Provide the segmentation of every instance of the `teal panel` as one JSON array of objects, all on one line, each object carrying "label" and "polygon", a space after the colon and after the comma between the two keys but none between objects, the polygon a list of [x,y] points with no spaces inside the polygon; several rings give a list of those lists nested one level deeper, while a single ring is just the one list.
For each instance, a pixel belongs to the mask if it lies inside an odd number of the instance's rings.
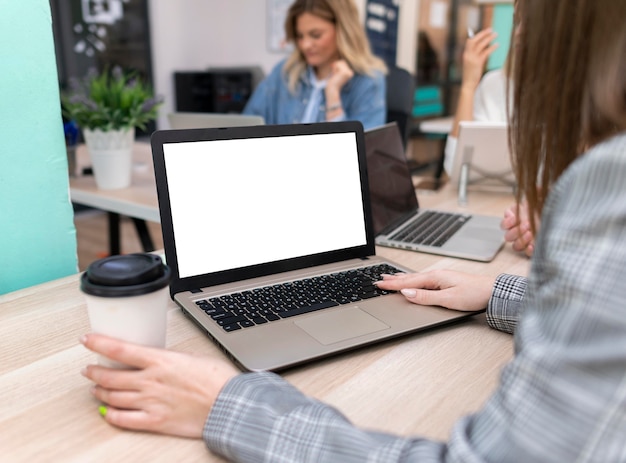
[{"label": "teal panel", "polygon": [[497,32],[498,36],[496,40],[499,45],[498,49],[490,56],[487,65],[488,70],[498,69],[504,66],[507,54],[510,47],[510,43],[513,26],[513,5],[509,4],[499,4],[494,6],[492,28]]},{"label": "teal panel", "polygon": [[420,86],[415,90],[414,97],[414,102],[412,110],[412,116],[417,118],[432,117],[442,115],[444,110],[442,100],[442,94],[440,86]]},{"label": "teal panel", "polygon": [[431,117],[438,116],[443,114],[443,105],[439,103],[434,103],[430,104],[423,104],[415,105],[412,109],[412,116],[417,118],[422,117]]},{"label": "teal panel", "polygon": [[0,61],[2,65],[0,78],[0,294],[71,274],[77,273],[76,234],[73,222],[73,211],[69,198],[68,170],[62,122],[49,0],[0,0]]},{"label": "teal panel", "polygon": [[414,102],[419,103],[427,101],[437,101],[441,100],[441,91],[440,87],[436,86],[420,86],[415,90],[414,97]]}]

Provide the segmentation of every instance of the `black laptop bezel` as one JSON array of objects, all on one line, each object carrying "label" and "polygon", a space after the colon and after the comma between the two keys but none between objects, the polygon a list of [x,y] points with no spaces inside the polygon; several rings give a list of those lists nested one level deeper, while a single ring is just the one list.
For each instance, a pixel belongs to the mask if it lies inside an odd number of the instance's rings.
[{"label": "black laptop bezel", "polygon": [[[172,130],[156,130],[151,137],[151,141],[157,193],[166,260],[172,271],[173,278],[170,284],[170,294],[172,298],[178,293],[186,291],[194,292],[207,287],[312,267],[355,258],[365,259],[375,254],[375,240],[370,199],[363,125],[357,121],[345,121],[341,122],[305,124],[271,125],[240,127]],[[366,235],[366,243],[360,246],[306,256],[189,277],[180,278],[171,210],[163,147],[164,144],[200,141],[273,137],[300,135],[329,134],[332,133],[354,133],[356,141]]]},{"label": "black laptop bezel", "polygon": [[[407,184],[402,187],[406,190],[406,198],[409,202],[390,219],[385,219],[385,224],[374,230],[375,236],[386,235],[389,231],[394,230],[400,225],[416,214],[420,208],[419,201],[412,183],[410,169],[404,151],[398,126],[395,121],[363,131],[366,145],[366,157],[368,166],[372,166],[374,158],[383,158],[387,160],[378,164],[385,164],[388,169],[396,167],[402,169],[402,173],[406,175]],[[381,214],[381,210],[388,211],[389,205],[384,204],[386,198],[378,197],[371,192],[370,202],[373,223],[376,225],[375,217]],[[380,185],[380,181],[373,177],[375,173],[369,170],[370,192],[375,181]]]}]

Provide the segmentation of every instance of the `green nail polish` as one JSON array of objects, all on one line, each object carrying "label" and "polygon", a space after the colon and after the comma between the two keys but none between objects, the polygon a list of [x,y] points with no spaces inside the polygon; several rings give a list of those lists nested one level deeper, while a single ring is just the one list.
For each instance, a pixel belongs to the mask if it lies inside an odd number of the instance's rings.
[{"label": "green nail polish", "polygon": [[107,413],[107,407],[103,405],[102,405],[98,407],[99,414],[103,417],[105,417]]}]

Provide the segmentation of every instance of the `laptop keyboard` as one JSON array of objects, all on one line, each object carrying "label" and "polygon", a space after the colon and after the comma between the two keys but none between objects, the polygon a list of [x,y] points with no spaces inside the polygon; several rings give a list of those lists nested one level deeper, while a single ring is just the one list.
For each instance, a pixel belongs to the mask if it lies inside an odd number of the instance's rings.
[{"label": "laptop keyboard", "polygon": [[394,292],[379,289],[372,283],[381,279],[382,274],[402,273],[402,271],[388,264],[377,265],[264,287],[197,301],[196,304],[211,318],[226,331],[232,331],[287,318],[298,315],[388,294]]},{"label": "laptop keyboard", "polygon": [[459,214],[430,211],[426,211],[418,216],[416,220],[401,230],[389,237],[390,240],[422,245],[439,247],[446,243],[453,234],[457,231],[469,220],[471,216]]}]

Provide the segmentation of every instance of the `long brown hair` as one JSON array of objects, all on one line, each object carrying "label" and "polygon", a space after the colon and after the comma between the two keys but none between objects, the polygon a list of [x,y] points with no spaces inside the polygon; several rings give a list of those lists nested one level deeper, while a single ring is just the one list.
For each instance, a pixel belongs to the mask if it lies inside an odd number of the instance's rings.
[{"label": "long brown hair", "polygon": [[513,109],[510,118],[510,141],[519,188],[517,194],[518,205],[525,196],[528,202],[532,229],[536,232],[535,215],[540,213],[549,189],[568,166],[587,149],[621,131],[626,130],[626,0],[517,0],[515,15],[520,24],[516,40],[518,44],[511,70],[513,90]]},{"label": "long brown hair", "polygon": [[[356,73],[371,75],[376,69],[386,73],[386,66],[382,60],[373,55],[364,28],[359,19],[358,10],[353,0],[296,0],[289,8],[285,22],[285,31],[287,40],[295,45],[297,36],[296,23],[299,16],[305,13],[309,13],[334,24],[336,28],[337,40],[337,47],[340,55]],[[296,46],[285,64],[284,71],[288,76],[289,88],[294,91],[298,79],[306,67],[306,62],[302,54]]]}]

